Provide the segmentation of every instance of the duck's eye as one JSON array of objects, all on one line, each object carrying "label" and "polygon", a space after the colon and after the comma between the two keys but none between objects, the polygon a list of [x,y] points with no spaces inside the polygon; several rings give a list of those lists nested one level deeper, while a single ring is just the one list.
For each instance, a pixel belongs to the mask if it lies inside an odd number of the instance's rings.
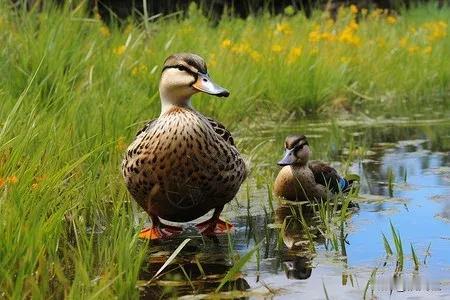
[{"label": "duck's eye", "polygon": [[177,66],[177,69],[180,71],[187,71],[187,68],[183,66]]},{"label": "duck's eye", "polygon": [[304,145],[305,144],[301,144],[299,145],[298,145],[294,147],[294,151],[296,152],[302,149],[303,149]]}]

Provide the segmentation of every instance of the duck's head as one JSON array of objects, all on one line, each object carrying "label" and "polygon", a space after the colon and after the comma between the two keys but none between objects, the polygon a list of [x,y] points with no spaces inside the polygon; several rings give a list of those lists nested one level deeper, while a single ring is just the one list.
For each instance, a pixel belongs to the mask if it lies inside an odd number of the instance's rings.
[{"label": "duck's head", "polygon": [[191,96],[198,92],[202,92],[221,97],[228,97],[230,93],[225,89],[214,83],[209,76],[208,73],[206,64],[202,57],[195,54],[187,53],[178,53],[170,56],[165,60],[162,72],[159,88],[160,94],[162,99],[170,104],[181,105],[188,104]]},{"label": "duck's head", "polygon": [[304,165],[308,162],[309,158],[311,152],[309,146],[306,136],[302,135],[298,135],[294,136],[288,136],[285,141],[285,153],[283,159],[278,162],[278,165],[282,166],[293,165]]}]

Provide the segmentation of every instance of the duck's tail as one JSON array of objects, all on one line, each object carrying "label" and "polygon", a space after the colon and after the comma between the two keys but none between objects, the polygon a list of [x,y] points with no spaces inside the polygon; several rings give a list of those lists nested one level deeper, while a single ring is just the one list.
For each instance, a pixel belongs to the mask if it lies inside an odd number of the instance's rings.
[{"label": "duck's tail", "polygon": [[353,185],[354,181],[352,180],[348,180],[342,177],[340,177],[339,180],[338,184],[339,184],[340,191],[342,191],[342,193],[348,193],[351,189]]}]

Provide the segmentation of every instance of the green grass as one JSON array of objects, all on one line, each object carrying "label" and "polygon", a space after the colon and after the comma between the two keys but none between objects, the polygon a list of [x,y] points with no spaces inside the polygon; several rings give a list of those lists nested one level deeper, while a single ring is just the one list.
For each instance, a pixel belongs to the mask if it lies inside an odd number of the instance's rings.
[{"label": "green grass", "polygon": [[[1,1],[0,8],[0,175],[0,296],[7,298],[134,298],[139,295],[136,287],[139,271],[148,249],[145,243],[138,241],[134,213],[136,209],[124,186],[119,169],[122,154],[139,126],[159,114],[158,81],[163,59],[172,52],[191,51],[203,55],[207,60],[212,78],[232,91],[231,99],[223,101],[202,95],[196,96],[194,103],[203,113],[216,117],[233,129],[238,129],[241,124],[256,125],[255,116],[260,120],[279,119],[308,112],[321,113],[348,106],[363,111],[368,107],[398,108],[398,112],[427,104],[432,102],[446,108],[449,84],[450,62],[447,58],[450,45],[448,37],[432,41],[432,55],[424,53],[428,46],[427,36],[431,34],[425,23],[450,19],[450,11],[423,7],[403,13],[395,25],[388,24],[385,15],[362,20],[355,34],[362,39],[359,46],[338,42],[321,41],[316,46],[308,40],[316,25],[328,31],[342,32],[352,22],[348,10],[332,28],[318,11],[310,21],[301,16],[252,17],[246,21],[227,17],[215,27],[193,9],[187,19],[162,19],[142,25],[131,22],[128,26],[107,28],[97,19],[86,14],[81,5],[70,10],[45,7],[43,11],[14,11],[8,8],[8,1]],[[420,32],[410,37],[408,43],[416,43],[420,49],[412,53],[398,43],[414,27]],[[302,50],[300,55],[288,64],[291,51],[299,46]],[[257,146],[248,146],[242,138],[242,151],[249,155]],[[263,170],[251,176],[267,184],[262,178]],[[381,37],[385,39],[384,47],[374,43]]]}]

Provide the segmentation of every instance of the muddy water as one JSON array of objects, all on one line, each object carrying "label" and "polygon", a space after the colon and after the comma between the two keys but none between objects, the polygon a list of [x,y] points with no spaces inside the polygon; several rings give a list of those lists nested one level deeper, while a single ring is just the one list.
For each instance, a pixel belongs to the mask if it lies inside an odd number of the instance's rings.
[{"label": "muddy water", "polygon": [[[402,299],[413,298],[446,298],[450,296],[450,120],[413,121],[408,118],[394,121],[349,122],[345,121],[330,123],[312,122],[279,126],[275,132],[270,125],[247,132],[239,132],[240,149],[246,149],[253,171],[236,200],[227,206],[224,216],[236,225],[233,235],[203,240],[189,224],[183,235],[178,238],[150,247],[149,259],[144,265],[141,273],[142,297],[148,299],[176,296],[210,298],[227,273],[232,274],[219,297],[279,298],[283,299],[324,299],[328,295],[330,299],[361,299],[365,293],[367,300],[372,297]],[[269,187],[278,170],[275,163],[281,155],[284,137],[292,133],[305,133],[309,138],[315,159],[329,160],[339,170],[357,174],[361,178],[359,196],[353,200],[359,204],[345,224],[342,234],[338,229],[339,246],[335,251],[328,241],[315,232],[313,251],[300,225],[290,221],[280,235],[280,223],[291,218],[291,208],[286,209],[275,200],[270,204]],[[404,257],[403,272],[395,274],[396,258],[390,223],[399,231],[402,242]],[[148,282],[185,238],[192,239],[157,279]],[[261,242],[258,253],[242,268],[242,273],[235,273],[232,268],[240,263],[239,259]],[[381,234],[386,235],[395,255],[387,257]],[[419,271],[415,270],[411,252],[412,245],[420,262]],[[312,229],[315,221],[312,214],[304,214]],[[371,277],[376,279],[370,286],[366,285]]]}]

